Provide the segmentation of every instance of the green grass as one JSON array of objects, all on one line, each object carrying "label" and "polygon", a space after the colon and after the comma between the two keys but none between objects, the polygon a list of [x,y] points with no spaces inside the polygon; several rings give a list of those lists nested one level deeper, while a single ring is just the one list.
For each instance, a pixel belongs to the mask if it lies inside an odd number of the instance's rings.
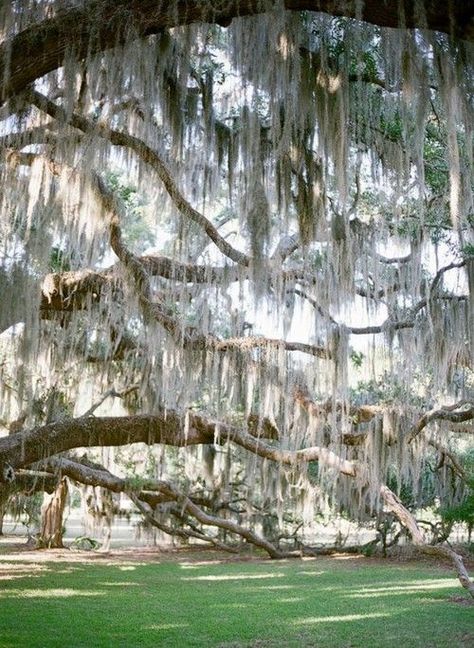
[{"label": "green grass", "polygon": [[390,647],[452,648],[474,646],[474,608],[450,600],[451,595],[463,595],[457,580],[447,570],[424,564],[382,563],[368,559],[350,560],[324,559],[275,562],[265,561],[224,563],[191,561],[186,555],[171,562],[136,562],[124,559],[113,561],[107,558],[80,562],[42,562],[49,555],[41,553],[37,562],[26,562],[20,554],[0,556],[0,648],[85,648],[184,647],[189,646],[239,648],[252,646],[309,648]]}]

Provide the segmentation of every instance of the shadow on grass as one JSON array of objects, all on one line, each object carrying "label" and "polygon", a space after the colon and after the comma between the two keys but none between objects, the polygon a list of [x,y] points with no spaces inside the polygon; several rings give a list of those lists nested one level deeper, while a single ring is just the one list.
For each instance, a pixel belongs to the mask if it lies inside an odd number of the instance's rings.
[{"label": "shadow on grass", "polygon": [[[55,648],[124,647],[230,647],[272,646],[295,648],[335,648],[362,647],[452,648],[464,646],[472,631],[472,610],[450,601],[448,597],[460,593],[457,581],[443,571],[425,564],[404,566],[359,561],[356,569],[352,562],[321,559],[309,564],[298,560],[285,562],[226,562],[214,560],[193,563],[102,560],[47,562],[43,553],[39,562],[22,562],[3,555],[0,560],[0,614],[0,648]],[[21,623],[16,622],[21,604]]]}]

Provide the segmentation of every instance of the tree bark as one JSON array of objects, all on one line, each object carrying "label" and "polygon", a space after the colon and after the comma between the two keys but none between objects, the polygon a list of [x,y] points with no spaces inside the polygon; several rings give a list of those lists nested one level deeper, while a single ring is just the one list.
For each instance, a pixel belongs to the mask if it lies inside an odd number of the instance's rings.
[{"label": "tree bark", "polygon": [[220,444],[230,441],[262,457],[291,466],[298,467],[310,461],[319,461],[343,474],[353,477],[357,474],[354,462],[342,458],[326,448],[315,446],[293,451],[284,450],[277,446],[269,444],[231,425],[189,412],[187,430],[184,421],[184,416],[172,410],[164,410],[154,415],[143,415],[116,417],[98,417],[78,418],[45,425],[7,437],[0,438],[0,465],[8,465],[15,469],[23,467],[65,451],[80,447],[100,447],[126,445],[139,442],[185,447],[190,445],[215,443],[217,436]]},{"label": "tree bark", "polygon": [[[123,43],[133,37],[141,38],[157,33],[166,28],[198,22],[217,23],[227,27],[234,17],[260,14],[282,4],[269,0],[229,0],[225,2],[202,2],[198,0],[183,0],[171,4],[171,11],[164,8],[168,4],[149,0],[88,0],[79,7],[68,8],[57,12],[54,17],[28,27],[0,47],[0,78],[4,80],[1,97],[3,101],[23,91],[35,80],[62,65],[65,53],[79,60]],[[418,3],[413,0],[389,0],[385,2],[378,0],[366,0],[359,10],[359,3],[340,0],[284,0],[283,5],[288,10],[309,10],[360,19],[384,27],[418,27],[441,31],[456,37],[472,41],[474,37],[473,15],[474,11],[472,0],[452,3],[426,0],[424,17],[418,11]],[[400,4],[403,8],[403,21],[400,14]]]},{"label": "tree bark", "polygon": [[68,493],[67,478],[62,478],[55,491],[50,496],[46,493],[41,512],[41,528],[39,542],[40,546],[48,548],[63,548],[63,515]]},{"label": "tree bark", "polygon": [[461,556],[449,547],[440,545],[430,545],[426,543],[423,534],[414,517],[406,508],[395,494],[386,485],[382,485],[380,491],[383,500],[388,509],[396,516],[399,521],[409,532],[412,538],[413,543],[422,553],[444,559],[449,559],[453,564],[456,570],[458,578],[462,586],[468,591],[472,598],[474,598],[474,583],[470,578]]}]

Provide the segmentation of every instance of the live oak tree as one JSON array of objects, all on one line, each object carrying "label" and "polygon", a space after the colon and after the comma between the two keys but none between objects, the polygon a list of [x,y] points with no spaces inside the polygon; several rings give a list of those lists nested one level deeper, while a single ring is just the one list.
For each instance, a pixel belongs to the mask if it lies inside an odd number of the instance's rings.
[{"label": "live oak tree", "polygon": [[[464,588],[474,591],[460,556],[447,546],[427,543],[417,519],[398,496],[409,487],[415,509],[421,502],[428,468],[433,496],[447,505],[469,497],[468,476],[457,449],[468,447],[474,418],[473,331],[474,244],[473,239],[473,2],[355,2],[232,0],[225,2],[101,0],[2,3],[0,56],[1,120],[1,417],[9,433],[0,439],[3,500],[15,489],[65,489],[61,478],[128,494],[149,523],[165,532],[234,550],[236,537],[262,548],[272,557],[286,555],[277,542],[285,516],[305,522],[327,505],[362,520],[390,510],[423,552],[452,559]],[[84,455],[84,448],[150,445],[152,468],[147,474],[120,476]],[[127,415],[96,417],[97,405],[111,398],[123,399]],[[86,385],[96,394],[88,411],[81,410]],[[274,539],[264,528],[270,515],[277,520]]]}]

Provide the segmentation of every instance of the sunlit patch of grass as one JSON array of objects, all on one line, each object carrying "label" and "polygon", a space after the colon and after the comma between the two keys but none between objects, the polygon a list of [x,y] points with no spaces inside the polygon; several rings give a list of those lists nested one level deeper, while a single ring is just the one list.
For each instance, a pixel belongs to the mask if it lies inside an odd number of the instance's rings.
[{"label": "sunlit patch of grass", "polygon": [[93,597],[105,595],[107,593],[103,591],[86,591],[77,589],[59,588],[54,589],[23,589],[11,590],[0,592],[0,598],[64,598],[81,596],[79,597]]},{"label": "sunlit patch of grass", "polygon": [[181,581],[214,581],[237,580],[253,580],[275,578],[284,577],[284,573],[276,573],[254,574],[250,574],[241,573],[237,574],[231,574],[209,575],[205,575],[185,577],[181,577]]},{"label": "sunlit patch of grass", "polygon": [[150,630],[164,630],[178,628],[183,628],[188,627],[188,624],[184,623],[164,623],[162,624],[153,624],[145,628],[145,629]]},{"label": "sunlit patch of grass", "polygon": [[118,581],[114,582],[102,582],[96,583],[100,586],[112,587],[133,586],[138,586],[142,585],[138,582],[122,581]]},{"label": "sunlit patch of grass", "polygon": [[324,572],[315,570],[314,571],[306,570],[300,570],[297,572],[299,575],[310,576],[319,576],[323,574],[324,574]]},{"label": "sunlit patch of grass", "polygon": [[311,617],[307,617],[300,619],[296,619],[293,623],[296,625],[309,625],[319,623],[326,623],[356,621],[384,617],[388,617],[389,613],[374,612],[374,613],[367,612],[363,614],[350,614],[333,616]]},{"label": "sunlit patch of grass", "polygon": [[219,560],[201,560],[203,561],[187,562],[182,562],[184,561],[179,562],[179,564],[182,568],[187,569],[191,569],[198,568],[202,566],[211,565],[221,564],[225,561]]},{"label": "sunlit patch of grass", "polygon": [[[155,560],[149,561],[113,560],[105,556],[80,563],[77,559],[46,562],[47,552],[41,552],[39,563],[0,556],[0,572],[11,577],[0,584],[0,648],[91,648],[205,647],[264,648],[399,648],[454,648],[467,645],[464,639],[472,634],[473,608],[452,601],[449,597],[462,595],[462,590],[451,574],[434,566],[385,563],[365,559],[354,562],[321,558],[310,562],[297,560],[284,562],[201,560],[194,562]],[[35,573],[35,581],[24,579],[23,573]]]}]

